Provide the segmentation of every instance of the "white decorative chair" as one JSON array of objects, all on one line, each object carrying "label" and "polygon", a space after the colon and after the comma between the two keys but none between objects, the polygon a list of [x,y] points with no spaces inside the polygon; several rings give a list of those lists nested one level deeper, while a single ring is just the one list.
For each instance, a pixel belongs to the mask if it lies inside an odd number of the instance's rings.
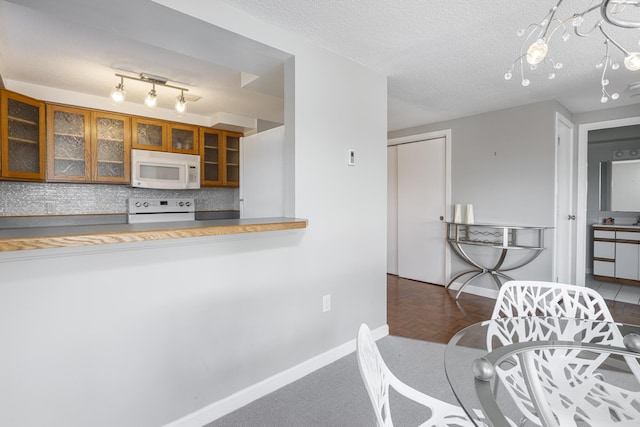
[{"label": "white decorative chair", "polygon": [[[582,349],[544,349],[520,358],[512,358],[509,363],[496,366],[496,372],[521,412],[531,421],[540,424],[538,409],[550,425],[573,426],[579,421],[594,426],[599,425],[633,426],[640,425],[640,393],[622,389],[607,383],[598,369],[607,358],[606,354],[588,357],[582,355]],[[596,320],[614,322],[602,296],[592,289],[574,285],[535,281],[509,281],[502,285],[491,318],[512,317],[532,317],[541,316]],[[487,348],[491,349],[496,342],[506,346],[513,342],[512,336],[518,336],[519,341],[546,340],[548,336],[562,337],[569,342],[578,334],[589,337],[590,342],[623,347],[623,338],[616,326],[593,328],[592,324],[569,325],[550,319],[545,325],[538,322],[525,323],[507,322],[491,327],[487,337]],[[539,395],[544,394],[549,408],[536,408],[529,394],[536,389]],[[640,367],[636,358],[624,357],[636,377],[640,382]],[[540,373],[534,377],[537,386],[524,380],[523,369]],[[581,411],[575,402],[587,402],[593,407],[587,412]],[[572,364],[554,363],[558,358],[572,359]],[[573,390],[569,396],[562,390]]]},{"label": "white decorative chair", "polygon": [[390,371],[383,360],[366,324],[361,324],[357,339],[357,357],[359,369],[374,409],[378,427],[393,427],[389,402],[389,388],[391,387],[404,396],[427,407],[430,411],[431,417],[420,427],[429,427],[458,426],[463,427],[475,425],[469,419],[463,410],[459,407],[424,394],[402,382]]},{"label": "white decorative chair", "polygon": [[587,319],[591,320],[614,321],[602,296],[596,291],[587,287],[558,283],[538,281],[509,281],[501,285],[491,318],[494,319],[502,317],[544,316]]}]

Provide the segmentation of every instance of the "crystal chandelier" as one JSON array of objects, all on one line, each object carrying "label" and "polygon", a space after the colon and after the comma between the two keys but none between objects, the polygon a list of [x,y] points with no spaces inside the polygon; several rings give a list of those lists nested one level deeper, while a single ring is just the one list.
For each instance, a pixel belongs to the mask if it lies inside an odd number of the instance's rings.
[{"label": "crystal chandelier", "polygon": [[[518,36],[526,36],[520,51],[520,55],[513,63],[511,67],[504,76],[506,80],[510,80],[513,76],[514,71],[519,64],[522,86],[529,86],[530,81],[525,75],[525,60],[532,72],[542,65],[545,68],[548,80],[556,77],[555,72],[563,67],[562,63],[555,61],[547,56],[554,35],[561,33],[562,41],[567,41],[570,37],[572,28],[574,33],[580,37],[588,37],[592,32],[601,33],[603,40],[605,53],[600,62],[596,64],[596,68],[602,70],[600,83],[602,90],[601,102],[605,103],[610,99],[615,100],[619,98],[619,94],[615,92],[610,94],[607,90],[609,83],[607,76],[607,70],[618,70],[619,64],[610,57],[610,45],[620,51],[624,58],[624,64],[627,69],[633,71],[640,70],[640,53],[636,51],[630,51],[614,40],[608,31],[608,26],[626,29],[640,29],[640,20],[637,13],[640,9],[640,1],[613,0],[593,1],[588,2],[587,8],[579,12],[575,12],[563,20],[555,17],[564,0],[559,0],[539,24],[530,24],[526,29],[522,29],[517,32]],[[593,13],[596,18],[595,23],[584,28],[585,17]]]}]

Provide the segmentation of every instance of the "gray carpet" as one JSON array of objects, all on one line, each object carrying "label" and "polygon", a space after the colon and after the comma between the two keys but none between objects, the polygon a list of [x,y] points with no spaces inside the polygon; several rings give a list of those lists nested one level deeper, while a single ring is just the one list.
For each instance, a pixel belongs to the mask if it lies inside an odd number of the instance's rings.
[{"label": "gray carpet", "polygon": [[[375,426],[373,410],[359,373],[355,352],[345,357],[234,412],[207,425],[206,427],[247,427],[251,426],[296,427],[307,427],[319,426],[326,427]],[[447,402],[457,404],[444,372],[444,353],[446,345],[397,337],[389,336],[377,341],[380,351],[388,366],[399,379],[417,389]],[[395,426],[418,425],[428,417],[426,409],[398,395],[391,394],[391,411]]]},{"label": "gray carpet", "polygon": [[[359,373],[355,352],[236,411],[209,424],[204,427],[321,427],[348,427],[375,426],[373,410]],[[444,374],[444,355],[446,345],[391,336],[388,336],[376,342],[388,366],[400,380],[429,395],[453,404],[458,404]],[[391,412],[395,426],[417,426],[428,418],[427,409],[399,395],[391,393]],[[607,369],[605,376],[620,376],[615,382],[630,390],[638,391],[638,383],[632,378]],[[520,416],[513,404],[501,403],[502,409],[511,420],[519,420]]]}]

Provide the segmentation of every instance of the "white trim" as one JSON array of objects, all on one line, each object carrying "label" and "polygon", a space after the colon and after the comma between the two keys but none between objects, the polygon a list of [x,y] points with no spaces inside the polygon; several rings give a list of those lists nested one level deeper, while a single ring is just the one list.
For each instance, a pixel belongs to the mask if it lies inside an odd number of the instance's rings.
[{"label": "white trim", "polygon": [[[451,206],[451,194],[452,188],[451,184],[452,152],[452,129],[442,130],[406,136],[397,138],[389,139],[386,146],[392,146],[415,142],[445,137],[445,220],[452,217]],[[450,275],[451,265],[451,250],[445,250],[445,267],[444,274],[445,282]]]},{"label": "white trim", "polygon": [[[555,152],[555,169],[554,192],[554,247],[552,259],[552,277],[554,282],[557,281],[558,273],[557,274],[558,256],[558,182],[558,145],[559,131],[558,126],[560,122],[569,129],[569,142],[571,145],[571,163],[569,166],[570,179],[573,180],[574,176],[575,155],[575,146],[574,135],[575,125],[570,120],[560,113],[556,112],[555,132],[554,136]],[[575,216],[576,208],[576,200],[571,200],[571,211]],[[577,257],[576,252],[576,245],[573,246],[571,255],[574,261]],[[572,262],[572,259],[566,260],[561,260],[561,262]]]},{"label": "white trim", "polygon": [[577,181],[576,185],[577,197],[576,216],[577,220],[576,253],[576,284],[584,284],[586,273],[586,240],[587,226],[586,222],[587,210],[587,172],[588,150],[588,132],[594,130],[627,126],[636,125],[640,124],[640,117],[631,117],[627,118],[589,123],[579,125],[578,156]]},{"label": "white trim", "polygon": [[[181,418],[165,425],[164,427],[201,427],[283,387],[313,372],[330,364],[343,357],[348,355],[356,350],[356,338],[348,342],[301,363],[295,366],[237,392],[228,397],[213,403]],[[386,324],[372,331],[373,338],[377,340],[389,335],[389,328]]]},{"label": "white trim", "polygon": [[[463,298],[463,295],[466,293],[494,299],[497,299],[498,293],[499,291],[496,289],[490,289],[470,284],[465,287],[463,292],[461,293],[460,298]],[[457,291],[463,283],[457,281],[452,283],[448,289],[452,291]]]}]

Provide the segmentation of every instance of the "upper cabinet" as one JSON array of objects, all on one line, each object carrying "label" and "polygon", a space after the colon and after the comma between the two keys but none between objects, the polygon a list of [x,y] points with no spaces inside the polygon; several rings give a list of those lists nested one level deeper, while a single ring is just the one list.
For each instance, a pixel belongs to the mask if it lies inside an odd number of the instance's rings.
[{"label": "upper cabinet", "polygon": [[15,93],[5,90],[0,90],[0,174],[1,178],[30,181],[43,181],[45,177],[45,107],[43,102]]},{"label": "upper cabinet", "polygon": [[189,154],[198,154],[199,149],[198,144],[198,126],[188,125],[138,117],[132,118],[133,134],[132,147],[138,149],[175,152]]},{"label": "upper cabinet", "polygon": [[200,134],[201,148],[200,154],[202,163],[201,172],[202,176],[201,181],[201,186],[218,186],[239,187],[239,171],[240,157],[239,144],[242,134],[238,133],[205,128],[201,128]]},{"label": "upper cabinet", "polygon": [[188,154],[198,154],[199,150],[198,137],[198,127],[190,125],[173,123],[167,123],[167,134],[169,139],[168,143],[169,147],[169,151]]},{"label": "upper cabinet", "polygon": [[79,108],[49,104],[47,108],[47,143],[48,151],[47,180],[52,181],[70,181],[116,183],[126,183],[130,181],[130,120],[128,116]]},{"label": "upper cabinet", "polygon": [[138,117],[132,117],[132,148],[137,149],[141,149],[161,151],[167,151],[168,146],[165,125],[163,121]]},{"label": "upper cabinet", "polygon": [[224,185],[228,186],[237,187],[239,186],[240,172],[240,137],[243,135],[239,133],[224,131],[224,147],[225,159],[224,157],[225,170]]},{"label": "upper cabinet", "polygon": [[95,111],[92,114],[92,148],[91,152],[92,180],[100,182],[129,183],[130,179],[131,130],[130,117],[124,115]]},{"label": "upper cabinet", "polygon": [[201,186],[221,186],[223,183],[222,172],[223,154],[221,146],[222,142],[222,131],[205,128],[200,128],[200,134],[201,150],[200,154],[201,158]]},{"label": "upper cabinet", "polygon": [[0,88],[0,179],[27,181],[129,183],[131,170],[130,157],[132,148],[201,155],[201,186],[212,186],[238,187],[240,174],[240,133],[192,125],[71,106],[43,102]]}]

